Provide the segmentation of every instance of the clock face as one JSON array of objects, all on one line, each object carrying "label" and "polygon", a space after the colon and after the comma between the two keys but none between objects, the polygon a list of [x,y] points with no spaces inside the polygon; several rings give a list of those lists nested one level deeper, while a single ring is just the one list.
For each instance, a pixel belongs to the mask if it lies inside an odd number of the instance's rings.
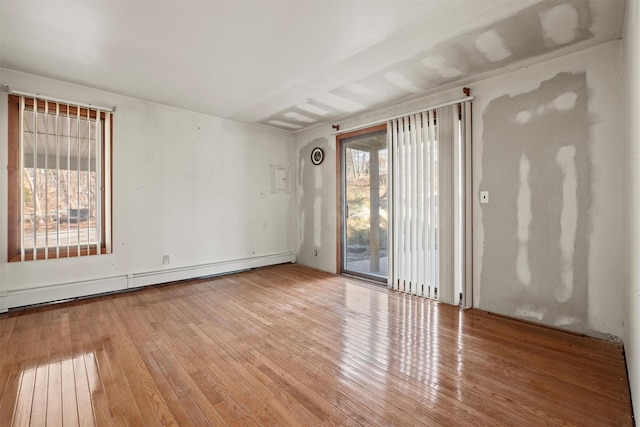
[{"label": "clock face", "polygon": [[317,165],[321,164],[324,158],[324,153],[322,149],[318,147],[317,147],[312,150],[311,156],[312,164]]}]

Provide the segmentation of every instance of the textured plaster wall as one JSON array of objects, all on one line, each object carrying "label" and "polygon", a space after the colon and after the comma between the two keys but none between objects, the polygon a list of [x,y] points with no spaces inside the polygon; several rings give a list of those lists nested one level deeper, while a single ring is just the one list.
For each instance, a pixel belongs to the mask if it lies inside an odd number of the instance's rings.
[{"label": "textured plaster wall", "polygon": [[488,310],[543,321],[553,325],[584,329],[588,306],[588,267],[591,226],[591,188],[590,141],[588,135],[587,86],[585,72],[574,74],[561,72],[549,80],[543,81],[537,89],[513,96],[505,95],[490,101],[482,114],[483,129],[482,180],[478,183],[481,189],[490,191],[490,204],[482,205],[484,237],[481,277],[481,305]]},{"label": "textured plaster wall", "polygon": [[622,336],[624,279],[624,144],[622,100],[622,54],[620,42],[614,42],[471,85],[475,97],[473,133],[474,141],[474,191],[490,191],[490,204],[481,204],[474,196],[474,306],[487,310],[601,337]]},{"label": "textured plaster wall", "polygon": [[[475,99],[473,105],[473,138],[474,262],[473,279],[475,307],[601,337],[622,336],[624,280],[624,141],[622,100],[622,42],[616,41],[556,59],[468,84]],[[321,185],[311,174],[298,173],[299,236],[318,233],[324,249],[315,257],[307,237],[300,237],[299,263],[335,272],[336,219],[335,140],[330,125],[296,134],[299,167],[308,167],[308,148],[315,143],[329,144],[330,148]],[[458,91],[451,91],[386,108],[338,123],[345,128],[438,104],[462,96]],[[312,229],[306,221],[315,214],[318,204],[326,214]],[[490,192],[489,205],[479,205],[480,189]]]},{"label": "textured plaster wall", "polygon": [[[297,171],[296,175],[298,219],[298,245],[297,262],[330,272],[336,272],[336,178],[335,174],[336,166],[335,137],[320,130],[315,132],[308,132],[297,140]],[[319,166],[311,163],[311,151],[317,147],[324,151],[324,160]]]},{"label": "textured plaster wall", "polygon": [[625,27],[624,40],[626,67],[626,130],[627,152],[627,189],[625,193],[627,197],[627,247],[626,258],[628,275],[624,324],[625,328],[624,344],[635,416],[640,416],[640,257],[640,5],[637,0],[633,0],[628,3]]}]

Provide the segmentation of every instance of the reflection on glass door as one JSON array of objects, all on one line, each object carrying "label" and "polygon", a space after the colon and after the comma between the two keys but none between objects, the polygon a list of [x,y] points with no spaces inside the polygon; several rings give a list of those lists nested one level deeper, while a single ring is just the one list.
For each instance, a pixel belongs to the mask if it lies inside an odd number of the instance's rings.
[{"label": "reflection on glass door", "polygon": [[386,282],[388,267],[387,249],[388,245],[388,162],[386,131],[384,129],[341,139],[342,201],[342,272],[364,276],[369,278]]}]

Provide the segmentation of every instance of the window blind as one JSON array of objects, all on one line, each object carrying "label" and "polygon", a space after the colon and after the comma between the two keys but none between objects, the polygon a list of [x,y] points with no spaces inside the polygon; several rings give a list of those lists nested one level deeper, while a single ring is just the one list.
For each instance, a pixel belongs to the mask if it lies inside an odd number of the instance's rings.
[{"label": "window blind", "polygon": [[110,144],[104,142],[110,140],[111,112],[79,105],[19,95],[19,210],[19,235],[20,259],[44,259],[78,255],[98,254],[110,251],[110,219],[107,214],[110,209],[110,176],[105,177],[104,171],[110,171]]},{"label": "window blind", "polygon": [[[467,231],[470,226],[470,177],[465,172],[470,162],[470,134],[467,130],[470,102],[466,101],[393,119],[388,122],[388,141],[390,146],[393,183],[392,189],[393,211],[392,225],[393,257],[389,286],[393,289],[412,294],[439,300],[451,304],[470,304],[470,264],[470,242]],[[459,300],[462,294],[466,300]]]}]

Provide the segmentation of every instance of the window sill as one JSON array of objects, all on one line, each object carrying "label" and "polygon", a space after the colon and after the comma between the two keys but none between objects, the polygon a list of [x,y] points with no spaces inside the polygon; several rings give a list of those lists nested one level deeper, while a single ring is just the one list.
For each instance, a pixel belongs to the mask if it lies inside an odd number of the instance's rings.
[{"label": "window sill", "polygon": [[[44,249],[38,249],[36,253],[35,260],[51,259],[66,258],[70,258],[86,256],[102,254],[106,254],[108,253],[105,247],[101,247],[99,253],[95,246],[90,248],[82,247],[78,250],[78,247],[69,247],[59,248],[59,252],[52,248],[46,255]],[[24,261],[33,261],[34,257],[33,250],[31,249],[26,251]],[[21,262],[21,258],[20,254],[15,254],[8,259],[8,262]]]}]

